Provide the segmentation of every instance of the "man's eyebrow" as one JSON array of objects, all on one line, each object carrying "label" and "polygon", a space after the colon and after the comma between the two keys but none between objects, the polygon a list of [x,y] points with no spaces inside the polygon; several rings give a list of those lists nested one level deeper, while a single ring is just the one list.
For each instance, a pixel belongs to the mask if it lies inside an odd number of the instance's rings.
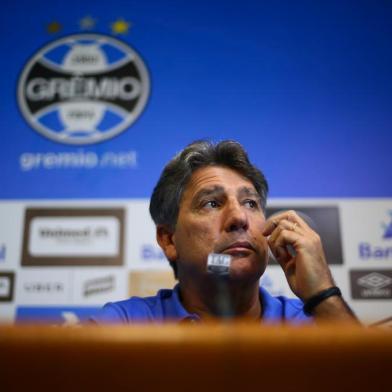
[{"label": "man's eyebrow", "polygon": [[255,189],[249,187],[243,186],[245,187],[241,187],[238,191],[237,194],[239,197],[244,196],[254,197],[261,201],[261,197]]},{"label": "man's eyebrow", "polygon": [[196,193],[192,199],[194,200],[192,201],[197,201],[205,197],[213,195],[222,194],[226,191],[224,189],[222,186],[216,185],[211,187],[201,189]]}]

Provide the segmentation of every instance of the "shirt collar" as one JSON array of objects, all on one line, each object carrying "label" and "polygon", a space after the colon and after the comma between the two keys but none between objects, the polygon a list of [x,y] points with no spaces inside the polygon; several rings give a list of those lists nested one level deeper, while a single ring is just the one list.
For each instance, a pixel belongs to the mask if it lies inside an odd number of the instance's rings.
[{"label": "shirt collar", "polygon": [[179,284],[176,284],[172,291],[171,300],[166,302],[165,307],[165,318],[176,320],[180,322],[187,321],[199,321],[200,317],[197,314],[188,312],[184,307],[181,302],[180,297]]},{"label": "shirt collar", "polygon": [[[179,283],[173,288],[171,300],[166,302],[165,311],[166,315],[169,319],[178,320],[179,322],[192,321],[200,321],[200,318],[197,314],[188,312],[184,307],[181,302],[180,298]],[[261,319],[263,322],[268,321],[281,321],[282,317],[282,305],[280,301],[274,297],[269,294],[268,291],[261,287],[259,289],[260,297],[262,304],[262,311],[263,311]]]},{"label": "shirt collar", "polygon": [[283,312],[282,303],[276,298],[272,296],[267,290],[260,286],[259,290],[262,303],[262,321],[265,322],[278,321],[282,321],[283,316]]}]

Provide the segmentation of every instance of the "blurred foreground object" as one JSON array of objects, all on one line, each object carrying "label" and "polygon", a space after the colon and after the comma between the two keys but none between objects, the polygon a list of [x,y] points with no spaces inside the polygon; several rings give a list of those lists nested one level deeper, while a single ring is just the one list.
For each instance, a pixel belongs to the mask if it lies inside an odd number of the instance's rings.
[{"label": "blurred foreground object", "polygon": [[385,390],[391,384],[390,377],[392,350],[392,333],[388,330],[350,326],[284,327],[237,324],[203,325],[179,325],[116,327],[92,327],[71,328],[27,326],[0,326],[0,376],[2,391],[24,390],[55,391],[78,390],[83,391],[122,390],[151,391],[165,390],[178,391],[183,390],[192,391],[249,390],[254,389],[283,391],[298,390],[305,391],[368,390]]}]

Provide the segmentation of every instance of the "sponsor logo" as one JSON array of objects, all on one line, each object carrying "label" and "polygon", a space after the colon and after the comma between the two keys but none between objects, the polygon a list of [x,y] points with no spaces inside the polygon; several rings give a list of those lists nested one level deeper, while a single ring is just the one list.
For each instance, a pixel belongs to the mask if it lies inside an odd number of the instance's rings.
[{"label": "sponsor logo", "polygon": [[354,270],[350,271],[351,285],[351,294],[353,299],[392,299],[392,270]]},{"label": "sponsor logo", "polygon": [[362,259],[366,260],[370,259],[383,260],[387,260],[392,259],[392,246],[385,247],[379,246],[374,246],[369,243],[364,242],[359,244],[359,257]]},{"label": "sponsor logo", "polygon": [[33,293],[44,293],[63,292],[64,290],[64,284],[61,282],[26,282],[23,284],[23,288],[25,292],[30,294]]},{"label": "sponsor logo", "polygon": [[25,222],[23,246],[22,266],[101,265],[121,265],[123,261],[124,213],[123,209],[96,208],[92,209],[77,209],[73,208],[65,209],[43,209],[27,208],[25,215]]},{"label": "sponsor logo", "polygon": [[55,270],[48,273],[44,273],[39,269],[24,269],[19,274],[18,283],[16,287],[16,301],[18,304],[31,305],[52,305],[72,303],[71,298],[73,284],[72,281],[72,272],[63,270]]},{"label": "sponsor logo", "polygon": [[114,151],[107,151],[100,153],[92,151],[85,151],[81,149],[75,151],[41,152],[26,152],[21,154],[19,160],[20,168],[22,171],[66,169],[87,169],[85,170],[110,168],[121,169],[127,169],[136,168],[138,164],[138,159],[137,152],[133,150],[112,152]]},{"label": "sponsor logo", "polygon": [[[361,242],[358,246],[359,257],[364,260],[374,259],[377,260],[392,260],[392,244],[391,242],[385,246],[384,244],[380,245],[374,245],[368,242]],[[392,237],[392,211],[389,211],[389,221],[381,223],[381,235],[382,241],[391,241]]]},{"label": "sponsor logo", "polygon": [[22,71],[18,87],[18,101],[23,115],[31,127],[44,136],[57,142],[69,144],[91,144],[112,138],[130,127],[140,115],[145,107],[149,95],[150,87],[148,71],[143,61],[137,52],[125,43],[109,36],[97,34],[78,34],[65,37],[50,43],[34,54]]},{"label": "sponsor logo", "polygon": [[10,302],[13,300],[14,294],[14,280],[15,274],[12,272],[0,272],[0,302]]},{"label": "sponsor logo", "polygon": [[167,261],[166,257],[164,253],[161,248],[156,245],[148,244],[144,244],[143,246],[142,244],[140,251],[141,259],[147,261]]},{"label": "sponsor logo", "polygon": [[6,245],[4,244],[0,244],[0,261],[5,261],[6,259]]},{"label": "sponsor logo", "polygon": [[108,277],[97,278],[86,281],[83,286],[83,295],[86,297],[96,294],[113,291],[115,288],[115,277],[113,276],[106,276]]},{"label": "sponsor logo", "polygon": [[16,311],[16,323],[37,323],[61,325],[75,325],[86,322],[100,310],[100,307],[39,307],[36,306],[32,307],[18,307]]},{"label": "sponsor logo", "polygon": [[[267,208],[267,218],[279,212],[286,210],[294,210],[307,222],[309,226],[319,234],[321,238],[327,261],[329,264],[336,265],[343,264],[343,257],[341,235],[339,210],[337,206],[314,206],[309,207],[297,206],[278,206]],[[274,265],[276,262],[271,253],[271,260]]]}]

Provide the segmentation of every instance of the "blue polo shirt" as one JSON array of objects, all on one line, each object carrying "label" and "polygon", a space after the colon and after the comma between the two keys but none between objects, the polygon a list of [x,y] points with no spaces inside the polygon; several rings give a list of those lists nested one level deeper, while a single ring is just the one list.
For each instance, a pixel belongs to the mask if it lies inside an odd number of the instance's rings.
[{"label": "blue polo shirt", "polygon": [[[98,324],[128,324],[144,322],[157,322],[172,321],[176,322],[191,321],[200,321],[199,316],[186,310],[181,303],[179,295],[179,287],[177,284],[173,290],[169,289],[165,289],[159,290],[156,296],[142,298],[140,297],[132,297],[126,300],[106,304],[99,313],[91,319]],[[262,299],[263,311],[261,321],[267,323],[276,323],[285,322],[295,324],[301,324],[311,322],[312,318],[305,315],[303,311],[303,303],[298,299],[293,299],[281,296],[275,297],[271,296],[264,288],[260,287],[260,298]]]}]

